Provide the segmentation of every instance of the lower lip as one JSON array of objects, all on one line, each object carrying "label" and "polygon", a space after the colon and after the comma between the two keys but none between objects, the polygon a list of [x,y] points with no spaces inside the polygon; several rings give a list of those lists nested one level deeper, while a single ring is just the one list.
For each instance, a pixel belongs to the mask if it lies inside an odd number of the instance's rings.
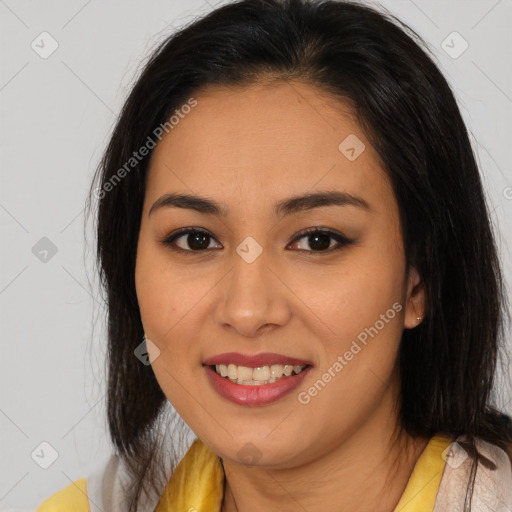
[{"label": "lower lip", "polygon": [[273,383],[261,385],[250,385],[236,384],[218,374],[209,366],[205,365],[204,367],[212,385],[219,394],[230,401],[240,405],[245,405],[249,406],[262,405],[277,401],[295,389],[301,383],[312,368],[312,366],[309,366],[299,373],[288,377],[284,377]]}]

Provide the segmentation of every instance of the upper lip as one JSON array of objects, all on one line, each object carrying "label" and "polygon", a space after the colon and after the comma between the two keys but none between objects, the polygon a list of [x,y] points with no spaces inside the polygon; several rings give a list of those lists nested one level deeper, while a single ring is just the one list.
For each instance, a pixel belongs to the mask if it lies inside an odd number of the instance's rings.
[{"label": "upper lip", "polygon": [[280,364],[284,365],[288,364],[297,365],[312,365],[312,363],[308,361],[294,357],[275,353],[264,353],[252,355],[247,355],[235,352],[230,352],[216,355],[203,361],[203,365],[218,365],[222,364],[226,365],[230,364],[234,364],[238,366],[252,367],[253,368],[265,366],[269,366],[273,364]]}]

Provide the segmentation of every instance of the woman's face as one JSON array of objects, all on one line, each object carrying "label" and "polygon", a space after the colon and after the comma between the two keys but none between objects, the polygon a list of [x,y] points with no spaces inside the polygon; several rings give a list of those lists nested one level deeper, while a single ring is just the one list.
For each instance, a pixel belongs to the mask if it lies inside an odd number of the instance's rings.
[{"label": "woman's face", "polygon": [[[154,149],[148,174],[137,253],[136,288],[144,330],[151,343],[152,368],[165,395],[196,435],[223,459],[283,467],[303,462],[331,450],[357,431],[376,429],[389,419],[399,389],[395,364],[402,330],[418,325],[417,316],[422,314],[422,288],[414,269],[407,275],[397,202],[376,153],[346,106],[304,83],[293,82],[270,86],[255,85],[238,90],[210,87],[193,96],[198,103],[185,113]],[[247,356],[269,353],[277,354],[257,364],[242,364],[230,354],[223,359],[233,361],[230,376],[250,378],[245,367],[264,366],[252,374],[254,379],[266,378],[266,365],[277,379],[284,366],[273,366],[272,358],[283,363],[294,358],[310,364],[299,376],[286,376],[263,386],[232,383],[226,377],[214,376],[205,361],[219,355],[235,352]],[[186,194],[215,202],[223,212],[193,210],[189,203],[153,205],[166,194]],[[306,199],[285,203],[291,199],[321,193],[339,194],[337,204]],[[198,229],[203,233],[181,234],[166,246],[161,242],[183,228]],[[325,232],[315,235],[301,234],[316,227]],[[211,382],[223,382],[226,396]]]}]

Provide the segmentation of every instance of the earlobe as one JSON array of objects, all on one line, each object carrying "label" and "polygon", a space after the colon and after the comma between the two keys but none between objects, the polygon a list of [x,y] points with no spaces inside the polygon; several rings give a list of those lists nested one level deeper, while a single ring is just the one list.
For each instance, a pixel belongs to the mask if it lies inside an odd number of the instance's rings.
[{"label": "earlobe", "polygon": [[425,306],[425,291],[423,282],[419,273],[413,266],[409,272],[406,301],[404,328],[411,329],[416,327],[421,323],[424,316]]}]

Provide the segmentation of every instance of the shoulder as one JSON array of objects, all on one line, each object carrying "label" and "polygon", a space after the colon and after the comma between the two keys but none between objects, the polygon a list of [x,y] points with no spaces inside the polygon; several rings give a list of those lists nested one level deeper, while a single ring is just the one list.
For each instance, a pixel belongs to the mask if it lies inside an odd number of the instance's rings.
[{"label": "shoulder", "polygon": [[86,478],[82,478],[72,483],[43,502],[36,510],[36,512],[65,512],[71,510],[78,512],[89,512],[89,501],[87,497],[87,487]]},{"label": "shoulder", "polygon": [[95,465],[91,471],[84,477],[73,482],[41,503],[35,512],[66,512],[70,510],[77,512],[98,512],[108,510],[112,512],[122,510],[124,491],[123,485],[124,475],[118,455],[111,455]]},{"label": "shoulder", "polygon": [[[472,509],[484,512],[509,512],[512,507],[512,466],[510,455],[499,447],[478,437],[475,442],[478,458],[472,496]],[[443,457],[446,462],[439,489],[434,512],[449,510],[453,512],[463,511],[467,488],[471,489],[472,472],[474,461],[471,445],[465,435],[456,438],[450,445]]]},{"label": "shoulder", "polygon": [[[131,480],[125,465],[117,454],[112,454],[95,465],[86,477],[78,479],[43,502],[34,512],[38,512],[96,512],[124,512],[129,509],[128,497]],[[139,503],[142,510],[153,510],[161,497],[152,492],[142,497]]]}]

